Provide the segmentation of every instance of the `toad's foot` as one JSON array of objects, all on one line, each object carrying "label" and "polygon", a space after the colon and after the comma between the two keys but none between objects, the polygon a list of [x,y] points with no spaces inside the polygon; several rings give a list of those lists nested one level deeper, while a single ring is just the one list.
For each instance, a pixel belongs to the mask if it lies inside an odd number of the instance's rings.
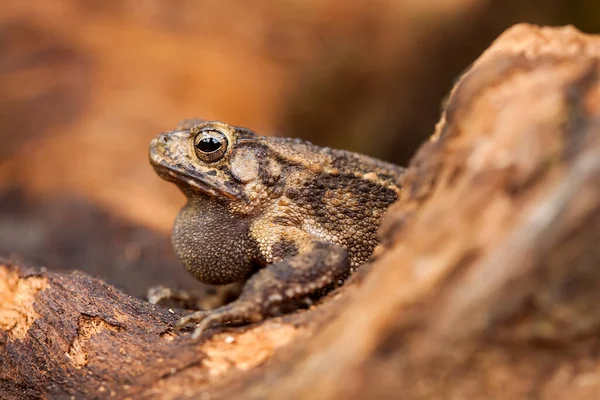
[{"label": "toad's foot", "polygon": [[311,251],[294,256],[277,263],[271,264],[258,272],[248,280],[238,300],[211,311],[199,311],[183,317],[177,324],[175,328],[179,330],[185,325],[191,322],[199,323],[192,336],[194,339],[199,338],[206,329],[212,325],[221,324],[230,322],[241,323],[252,323],[260,321],[268,317],[281,314],[282,309],[310,295],[316,294],[325,289],[340,284],[350,272],[350,266],[347,252],[342,248],[327,242],[315,241],[310,244]]},{"label": "toad's foot", "polygon": [[185,316],[180,319],[175,326],[175,330],[179,330],[189,323],[196,322],[198,323],[192,335],[192,339],[198,339],[204,332],[208,328],[213,325],[219,325],[231,322],[244,322],[249,323],[261,321],[263,318],[260,308],[254,304],[247,302],[236,301],[211,311],[197,311],[191,314]]}]

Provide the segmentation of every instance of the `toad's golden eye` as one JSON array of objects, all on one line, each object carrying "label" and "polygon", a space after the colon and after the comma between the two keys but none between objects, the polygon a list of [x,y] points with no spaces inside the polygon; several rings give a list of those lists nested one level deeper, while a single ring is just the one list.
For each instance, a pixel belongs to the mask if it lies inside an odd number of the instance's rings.
[{"label": "toad's golden eye", "polygon": [[221,132],[217,130],[206,130],[198,133],[194,140],[194,145],[196,156],[202,161],[209,163],[215,162],[221,159],[226,152],[228,143],[226,136]]}]

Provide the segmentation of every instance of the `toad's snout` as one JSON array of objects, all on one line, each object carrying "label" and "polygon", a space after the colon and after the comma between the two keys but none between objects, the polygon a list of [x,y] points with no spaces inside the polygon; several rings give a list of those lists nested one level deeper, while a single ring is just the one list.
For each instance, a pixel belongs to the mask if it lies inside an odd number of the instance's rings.
[{"label": "toad's snout", "polygon": [[151,140],[149,147],[149,156],[150,162],[154,165],[160,165],[165,163],[165,159],[170,158],[171,151],[170,150],[172,143],[173,139],[170,133],[163,133]]}]

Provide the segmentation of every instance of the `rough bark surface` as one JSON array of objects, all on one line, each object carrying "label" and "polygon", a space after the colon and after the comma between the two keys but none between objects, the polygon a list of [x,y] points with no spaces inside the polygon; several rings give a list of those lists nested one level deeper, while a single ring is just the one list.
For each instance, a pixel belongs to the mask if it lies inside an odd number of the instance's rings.
[{"label": "rough bark surface", "polygon": [[519,25],[504,33],[456,84],[434,136],[417,152],[404,179],[405,193],[386,217],[375,262],[336,294],[332,294],[314,308],[252,326],[217,330],[207,339],[194,344],[187,333],[174,335],[169,329],[182,313],[157,307],[128,296],[98,280],[79,273],[65,275],[10,265],[0,265],[0,397],[9,399],[70,396],[109,398],[222,398],[325,399],[398,398],[597,399],[600,392],[600,313],[596,312],[600,296],[600,136],[600,38],[584,35],[571,28],[553,29]]}]

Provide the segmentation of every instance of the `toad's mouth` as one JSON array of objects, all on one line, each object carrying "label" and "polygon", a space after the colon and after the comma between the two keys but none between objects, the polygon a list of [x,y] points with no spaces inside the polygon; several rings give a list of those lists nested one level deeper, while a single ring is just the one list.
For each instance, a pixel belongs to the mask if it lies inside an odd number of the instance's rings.
[{"label": "toad's mouth", "polygon": [[165,164],[161,162],[157,162],[151,158],[151,163],[157,174],[164,180],[174,183],[180,187],[184,193],[194,190],[215,198],[225,198],[231,200],[244,200],[243,193],[236,191],[232,188],[214,181],[214,176],[204,173],[196,171],[187,171]]}]

